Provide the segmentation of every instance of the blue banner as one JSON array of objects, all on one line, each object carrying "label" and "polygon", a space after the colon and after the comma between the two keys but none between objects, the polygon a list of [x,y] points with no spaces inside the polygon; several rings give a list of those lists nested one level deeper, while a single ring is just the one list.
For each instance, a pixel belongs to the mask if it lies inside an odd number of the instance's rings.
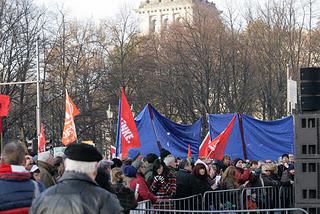
[{"label": "blue banner", "polygon": [[202,120],[201,118],[191,125],[186,125],[178,124],[168,119],[162,115],[154,108],[149,104],[139,113],[135,119],[140,139],[141,147],[140,149],[143,155],[150,153],[160,154],[160,150],[157,141],[160,143],[161,147],[169,151],[176,157],[187,158],[188,150],[188,144],[190,144],[193,159],[198,157],[198,151],[201,139],[201,130]]}]

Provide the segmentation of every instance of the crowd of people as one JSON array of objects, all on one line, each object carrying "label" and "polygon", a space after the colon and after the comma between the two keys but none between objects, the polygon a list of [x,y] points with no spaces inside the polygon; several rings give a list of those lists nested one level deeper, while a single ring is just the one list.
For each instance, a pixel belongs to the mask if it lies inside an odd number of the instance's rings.
[{"label": "crowd of people", "polygon": [[166,150],[161,148],[160,156],[153,153],[143,156],[138,148],[129,149],[127,158],[123,160],[116,158],[110,160],[104,159],[94,146],[83,144],[70,144],[63,153],[54,155],[49,151],[41,153],[34,157],[27,155],[21,143],[16,140],[6,143],[2,152],[0,168],[0,214],[9,213],[35,213],[39,214],[64,213],[128,213],[137,207],[139,201],[150,200],[156,209],[157,203],[163,199],[182,198],[211,191],[235,189],[240,189],[246,187],[281,186],[289,186],[294,184],[294,159],[287,154],[283,154],[280,162],[274,162],[270,160],[261,161],[251,161],[235,158],[233,161],[229,155],[225,155],[222,160],[200,159],[195,161],[176,157]]}]

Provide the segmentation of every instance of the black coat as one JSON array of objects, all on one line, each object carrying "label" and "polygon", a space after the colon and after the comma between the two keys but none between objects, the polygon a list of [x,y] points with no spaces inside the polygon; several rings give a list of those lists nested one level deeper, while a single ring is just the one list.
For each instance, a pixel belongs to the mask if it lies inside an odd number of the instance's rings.
[{"label": "black coat", "polygon": [[138,205],[137,200],[136,202],[135,196],[133,191],[127,187],[125,187],[122,183],[118,183],[114,185],[112,185],[113,190],[114,188],[115,194],[116,194],[121,205],[124,209],[124,213],[130,213],[130,210],[135,209]]},{"label": "black coat", "polygon": [[176,194],[175,198],[182,198],[187,197],[192,195],[192,174],[186,170],[182,169],[180,169],[176,174],[176,181],[177,187]]},{"label": "black coat", "polygon": [[209,183],[207,179],[201,179],[197,177],[194,175],[192,175],[191,180],[191,189],[192,195],[200,194],[202,195],[207,191],[212,191],[212,190]]},{"label": "black coat", "polygon": [[103,189],[96,184],[88,175],[74,172],[66,171],[63,175],[59,181],[58,185],[53,186],[42,193],[39,197],[35,199],[29,212],[31,214],[62,214],[66,213],[71,214],[98,214],[96,213],[115,214],[122,213],[122,208],[116,196]]}]

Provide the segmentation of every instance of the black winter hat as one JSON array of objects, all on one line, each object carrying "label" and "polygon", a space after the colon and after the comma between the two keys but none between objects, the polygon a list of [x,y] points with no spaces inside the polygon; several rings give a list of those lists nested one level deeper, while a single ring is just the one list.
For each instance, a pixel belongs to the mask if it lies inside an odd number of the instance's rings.
[{"label": "black winter hat", "polygon": [[166,159],[164,158],[171,154],[169,151],[163,148],[161,148],[160,152],[160,156],[162,160]]},{"label": "black winter hat", "polygon": [[157,159],[158,159],[158,156],[157,155],[153,153],[149,153],[149,155],[148,153],[145,159],[147,160],[147,162],[151,164],[152,163]]},{"label": "black winter hat", "polygon": [[91,145],[85,144],[79,143],[81,144],[76,143],[72,143],[66,148],[65,152],[64,152],[67,158],[73,160],[77,161],[90,162],[99,162],[103,158],[102,156],[95,147]]}]

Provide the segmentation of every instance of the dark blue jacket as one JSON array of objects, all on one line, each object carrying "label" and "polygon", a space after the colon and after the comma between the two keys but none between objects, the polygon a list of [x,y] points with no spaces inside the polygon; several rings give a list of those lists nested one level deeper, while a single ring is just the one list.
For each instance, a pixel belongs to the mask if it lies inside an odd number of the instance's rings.
[{"label": "dark blue jacket", "polygon": [[[32,203],[33,198],[40,194],[44,189],[44,186],[39,183],[34,181],[29,178],[17,180],[15,179],[5,179],[1,178],[0,181],[0,211],[15,209],[15,208],[30,207]],[[35,188],[37,184],[37,189],[35,189]]]}]

